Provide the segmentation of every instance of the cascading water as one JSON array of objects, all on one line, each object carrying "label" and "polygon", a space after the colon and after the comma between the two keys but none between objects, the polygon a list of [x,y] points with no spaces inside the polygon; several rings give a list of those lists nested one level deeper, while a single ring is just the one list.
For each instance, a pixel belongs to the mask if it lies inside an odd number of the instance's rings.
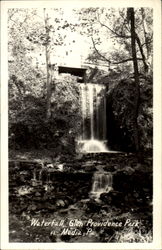
[{"label": "cascading water", "polygon": [[107,152],[108,150],[105,145],[106,143],[106,105],[105,86],[100,84],[85,83],[81,83],[80,86],[80,92],[82,121],[82,131],[80,139],[78,142],[81,147],[81,151],[86,152]]},{"label": "cascading water", "polygon": [[107,193],[112,190],[113,178],[112,174],[109,172],[95,172],[93,178],[93,182],[92,189],[90,193],[90,197],[96,200],[99,200],[101,194],[103,193]]},{"label": "cascading water", "polygon": [[82,108],[82,138],[85,138],[85,125],[86,111],[86,101],[85,90],[84,92],[85,89],[82,83],[80,87],[81,89],[81,96],[80,94],[81,98],[81,103],[80,104]]},{"label": "cascading water", "polygon": [[88,85],[89,100],[90,112],[90,132],[91,140],[95,139],[94,138],[94,119],[93,115],[94,117],[93,102],[93,85]]}]

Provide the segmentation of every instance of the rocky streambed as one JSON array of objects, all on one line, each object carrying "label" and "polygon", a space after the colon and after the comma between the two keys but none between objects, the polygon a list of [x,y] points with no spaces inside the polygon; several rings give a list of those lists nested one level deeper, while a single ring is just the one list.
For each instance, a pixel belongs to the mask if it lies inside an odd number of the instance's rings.
[{"label": "rocky streambed", "polygon": [[[23,159],[14,159],[9,161],[9,218],[10,242],[112,242],[152,242],[152,158],[146,157],[144,163],[139,165],[134,154],[92,154],[71,156],[65,155],[58,159],[54,159],[50,161]],[[97,198],[91,195],[95,180],[98,186],[102,191]],[[110,183],[105,183],[101,186],[99,179],[102,183],[111,180]],[[113,178],[103,178],[108,174]],[[96,178],[99,174],[102,178]],[[106,185],[111,187],[106,189]]]}]

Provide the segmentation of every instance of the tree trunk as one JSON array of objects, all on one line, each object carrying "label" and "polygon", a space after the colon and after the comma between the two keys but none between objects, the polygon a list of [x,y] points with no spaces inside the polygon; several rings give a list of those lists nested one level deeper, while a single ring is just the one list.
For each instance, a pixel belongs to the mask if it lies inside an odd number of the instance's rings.
[{"label": "tree trunk", "polygon": [[49,36],[48,19],[48,14],[45,13],[45,8],[44,11],[44,19],[45,23],[46,37],[45,47],[46,59],[46,70],[47,74],[46,89],[46,115],[47,121],[51,116],[51,87],[50,66],[50,59],[49,42]]},{"label": "tree trunk", "polygon": [[136,49],[136,39],[135,24],[134,9],[132,8],[128,8],[129,15],[131,24],[131,41],[132,53],[134,72],[135,88],[136,90],[134,103],[133,122],[133,128],[134,132],[133,132],[135,147],[137,153],[139,153],[139,141],[138,124],[138,120],[139,102],[140,94],[139,79],[139,75],[137,58]]}]

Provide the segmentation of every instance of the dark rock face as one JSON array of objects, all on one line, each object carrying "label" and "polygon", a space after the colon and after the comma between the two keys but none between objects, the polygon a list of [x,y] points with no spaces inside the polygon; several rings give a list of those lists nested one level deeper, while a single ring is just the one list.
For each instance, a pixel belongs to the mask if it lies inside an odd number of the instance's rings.
[{"label": "dark rock face", "polygon": [[123,173],[122,171],[118,172],[114,175],[114,190],[118,191],[121,195],[124,198],[120,201],[126,206],[143,206],[148,204],[151,203],[152,199],[152,192],[153,188],[152,181],[152,175],[149,173],[142,173],[138,170],[135,171],[135,172],[131,174],[127,173]]},{"label": "dark rock face", "polygon": [[[79,173],[69,172],[61,172],[54,169],[48,168],[42,168],[39,164],[35,163],[23,162],[16,163],[16,168],[15,163],[11,162],[10,169],[10,202],[15,204],[19,203],[19,208],[16,213],[27,210],[28,211],[36,211],[44,209],[50,212],[58,209],[67,207],[75,201],[82,199],[88,198],[88,195],[91,189],[92,183],[92,173],[85,173],[77,172]],[[24,204],[28,201],[28,207]]]}]

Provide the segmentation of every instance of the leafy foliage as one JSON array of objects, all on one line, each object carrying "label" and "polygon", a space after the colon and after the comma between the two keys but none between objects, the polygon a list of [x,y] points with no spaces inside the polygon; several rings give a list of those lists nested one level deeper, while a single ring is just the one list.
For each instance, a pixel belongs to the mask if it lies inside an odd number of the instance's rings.
[{"label": "leafy foliage", "polygon": [[[133,114],[134,88],[132,59],[128,60],[131,56],[130,23],[129,16],[126,9],[86,8],[71,10],[71,21],[63,9],[40,10],[36,9],[10,9],[8,13],[8,47],[9,55],[8,59],[9,65],[9,104],[10,146],[17,147],[46,147],[65,147],[70,148],[69,144],[75,146],[74,139],[78,136],[78,132],[80,128],[79,93],[77,79],[69,75],[56,78],[55,73],[57,70],[57,62],[53,64],[50,77],[51,97],[51,117],[47,122],[46,117],[47,87],[46,51],[48,48],[49,62],[53,58],[57,57],[62,50],[69,42],[69,32],[80,34],[83,38],[87,37],[91,43],[90,53],[87,58],[86,62],[94,64],[87,74],[87,80],[91,82],[104,83],[109,88],[108,97],[116,126],[118,127],[123,138],[128,137],[127,142],[132,149],[134,146],[132,136],[133,125],[132,120]],[[135,9],[135,25],[137,37],[136,42],[138,62],[140,81],[140,98],[139,111],[137,119],[139,127],[139,131],[141,148],[147,148],[152,147],[152,56],[152,10],[145,8]],[[105,63],[107,72],[97,66],[101,63]],[[144,63],[148,66],[149,70],[146,75],[144,69]],[[75,39],[71,38],[70,42],[75,44]]]},{"label": "leafy foliage", "polygon": [[[134,150],[135,148],[134,141],[132,136],[133,130],[133,116],[134,94],[134,81],[131,79],[123,79],[118,83],[116,88],[111,89],[108,94],[109,105],[111,105],[114,121],[115,119],[116,129],[120,129],[120,139],[124,142],[129,144],[125,145],[125,149],[130,149]],[[138,124],[140,140],[140,146],[141,150],[147,150],[152,148],[152,125],[153,127],[152,120],[152,80],[149,76],[147,79],[140,79],[140,103],[139,112],[137,120],[138,120]]]},{"label": "leafy foliage", "polygon": [[[91,8],[87,9],[82,9],[79,11],[77,13],[82,24],[82,32],[91,38],[92,44],[91,52],[87,59],[93,62],[98,62],[99,65],[102,61],[110,63],[107,66],[114,69],[121,66],[121,62],[128,66],[132,66],[131,57],[131,50],[130,19],[128,11],[126,8],[113,9],[101,8]],[[139,8],[135,10],[135,22],[137,50],[137,56],[139,60],[140,68],[142,74],[146,70],[151,70],[152,60],[152,44],[153,40],[152,27],[152,9],[146,8]],[[133,68],[130,68],[132,73]]]},{"label": "leafy foliage", "polygon": [[45,115],[46,111],[46,103],[44,97],[36,97],[32,94],[25,95],[21,101],[21,98],[17,98],[18,93],[17,89],[12,89],[10,94],[16,93],[10,100],[10,122],[11,134],[10,134],[12,141],[11,146],[14,143],[13,140],[15,137],[15,143],[20,146],[27,147],[31,147],[32,145],[37,148],[40,147],[50,147],[65,146],[69,145],[70,140],[74,148],[75,144],[74,139],[77,135],[80,118],[79,111],[79,104],[78,100],[79,94],[78,86],[76,83],[76,78],[71,76],[62,76],[56,84],[56,87],[51,101],[52,103],[52,114],[51,118],[48,122]]}]

